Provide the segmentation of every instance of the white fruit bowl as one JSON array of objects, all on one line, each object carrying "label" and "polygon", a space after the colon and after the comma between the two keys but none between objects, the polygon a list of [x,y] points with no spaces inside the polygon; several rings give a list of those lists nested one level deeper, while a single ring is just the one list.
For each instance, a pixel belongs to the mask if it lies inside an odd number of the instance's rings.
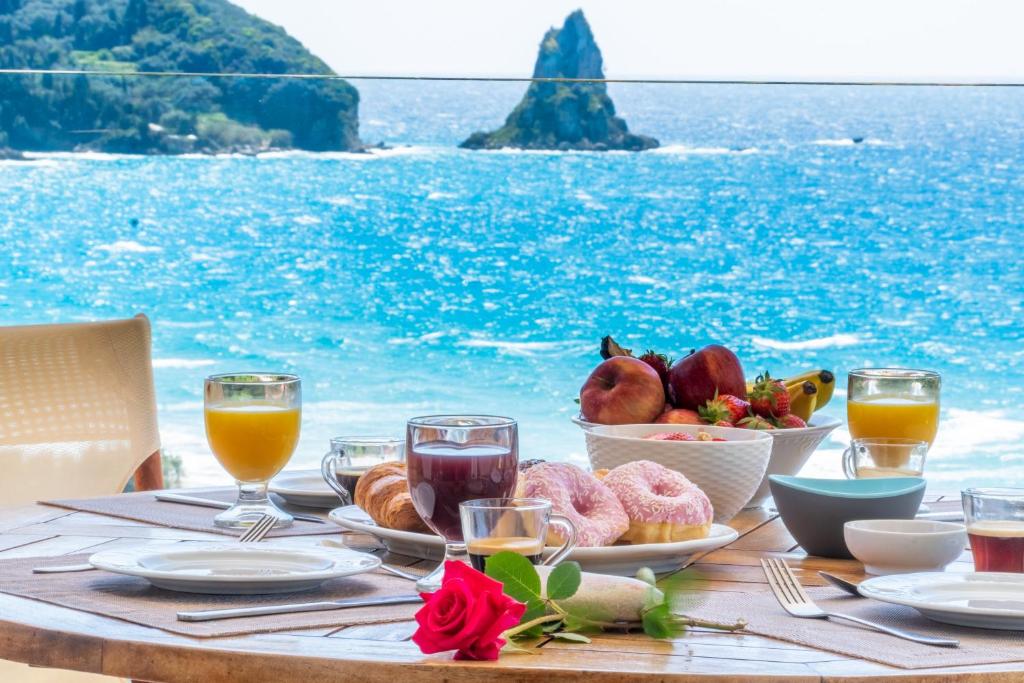
[{"label": "white fruit bowl", "polygon": [[841,423],[839,419],[822,415],[812,415],[807,428],[798,428],[778,430],[769,430],[764,432],[772,436],[773,442],[770,459],[762,481],[753,496],[745,507],[752,508],[761,506],[770,496],[768,476],[772,474],[797,475],[819,444]]},{"label": "white fruit bowl", "polygon": [[[714,521],[724,523],[736,515],[748,502],[762,480],[771,454],[772,438],[769,432],[742,429],[695,425],[636,424],[632,425],[596,425],[586,429],[585,435],[588,454],[593,469],[610,469],[622,464],[639,460],[650,460],[681,473],[702,489],[708,496],[714,509]],[[647,440],[642,437],[665,432],[681,432],[696,435],[700,430],[727,441],[677,441]]]}]

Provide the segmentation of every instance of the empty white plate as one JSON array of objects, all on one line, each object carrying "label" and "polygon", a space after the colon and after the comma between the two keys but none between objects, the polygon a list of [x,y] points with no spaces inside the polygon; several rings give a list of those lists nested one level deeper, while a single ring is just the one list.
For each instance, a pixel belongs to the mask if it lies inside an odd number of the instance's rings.
[{"label": "empty white plate", "polygon": [[303,548],[278,547],[268,544],[243,544],[222,543],[206,545],[183,544],[167,548],[142,547],[131,549],[117,549],[99,552],[89,557],[89,563],[98,569],[147,579],[155,586],[169,590],[196,593],[241,595],[281,593],[314,589],[326,580],[363,573],[377,568],[381,562],[379,558],[355,551],[317,547]]},{"label": "empty white plate", "polygon": [[[576,547],[565,559],[580,562],[582,569],[591,572],[634,577],[638,569],[646,567],[657,573],[674,571],[683,567],[692,555],[728,545],[738,537],[738,533],[727,525],[713,524],[709,536],[705,538],[678,542],[629,545],[617,545],[602,547]],[[444,542],[436,535],[401,531],[379,527],[358,506],[347,506],[330,511],[330,519],[343,528],[371,535],[381,540],[391,552],[424,559],[439,560],[444,556]],[[550,554],[556,548],[547,548],[544,555]]]},{"label": "empty white plate", "polygon": [[279,473],[269,484],[269,491],[282,497],[288,504],[305,507],[328,509],[336,508],[341,502],[340,497],[328,486],[319,470],[293,470]]},{"label": "empty white plate", "polygon": [[885,602],[913,607],[925,616],[939,622],[972,627],[1008,630],[1024,630],[1024,574],[983,572],[959,574],[953,573],[928,572],[885,576],[867,579],[859,584],[859,591],[863,596]]}]

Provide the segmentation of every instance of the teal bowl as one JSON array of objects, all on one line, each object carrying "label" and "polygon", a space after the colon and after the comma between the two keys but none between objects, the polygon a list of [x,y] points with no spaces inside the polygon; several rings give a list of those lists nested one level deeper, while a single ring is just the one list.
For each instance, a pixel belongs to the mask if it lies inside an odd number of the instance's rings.
[{"label": "teal bowl", "polygon": [[772,496],[785,526],[793,537],[808,554],[832,558],[852,558],[844,538],[844,524],[849,521],[880,519],[911,519],[916,516],[925,492],[925,479],[917,477],[885,478],[849,480],[843,479],[820,479],[781,475],[770,475],[769,480]]}]

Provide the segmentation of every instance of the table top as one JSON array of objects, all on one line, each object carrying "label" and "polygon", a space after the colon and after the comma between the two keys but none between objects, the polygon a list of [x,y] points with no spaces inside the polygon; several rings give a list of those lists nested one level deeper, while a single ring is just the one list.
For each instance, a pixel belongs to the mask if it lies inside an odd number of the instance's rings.
[{"label": "table top", "polygon": [[[759,636],[695,629],[674,641],[656,641],[640,635],[608,633],[595,636],[591,644],[549,642],[540,656],[506,655],[496,662],[454,662],[448,654],[425,656],[408,640],[415,628],[414,622],[321,629],[210,639],[192,638],[113,619],[0,593],[0,657],[46,667],[64,668],[165,683],[236,681],[437,681],[507,680],[612,681],[627,680],[804,681],[861,680],[898,678],[902,681],[962,680],[1019,682],[1024,676],[1024,663],[933,669],[903,670]],[[125,546],[232,540],[226,536],[173,529],[42,505],[0,508],[0,558],[65,555]],[[767,592],[759,558],[768,555],[786,558],[805,585],[823,585],[816,572],[822,569],[857,581],[864,575],[858,562],[805,556],[774,513],[760,509],[744,511],[729,523],[741,534],[730,546],[694,558],[702,586],[709,591]],[[422,561],[377,551],[389,563],[413,566]],[[372,544],[372,538],[348,535],[345,542],[358,546]],[[965,553],[952,570],[970,571],[970,556]]]}]

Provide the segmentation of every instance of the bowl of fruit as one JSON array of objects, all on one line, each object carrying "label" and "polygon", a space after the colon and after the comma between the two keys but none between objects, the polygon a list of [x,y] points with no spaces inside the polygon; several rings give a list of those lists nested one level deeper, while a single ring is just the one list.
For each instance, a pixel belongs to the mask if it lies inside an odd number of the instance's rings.
[{"label": "bowl of fruit", "polygon": [[595,471],[612,469],[622,464],[639,460],[649,460],[681,473],[705,492],[712,504],[715,521],[721,523],[728,521],[745,506],[761,482],[771,454],[772,439],[768,432],[717,426],[640,424],[624,425],[597,425],[585,433],[588,456]]},{"label": "bowl of fruit", "polygon": [[834,374],[827,370],[812,370],[780,380],[766,371],[748,383],[739,359],[732,351],[722,345],[709,345],[674,362],[652,350],[638,356],[606,336],[600,345],[603,362],[594,369],[581,388],[579,398],[580,414],[572,420],[588,433],[603,425],[651,424],[672,427],[683,425],[710,426],[766,432],[772,436],[771,458],[746,506],[758,507],[769,497],[768,474],[796,475],[822,441],[840,424],[840,420],[815,413],[828,403],[835,387]]}]

